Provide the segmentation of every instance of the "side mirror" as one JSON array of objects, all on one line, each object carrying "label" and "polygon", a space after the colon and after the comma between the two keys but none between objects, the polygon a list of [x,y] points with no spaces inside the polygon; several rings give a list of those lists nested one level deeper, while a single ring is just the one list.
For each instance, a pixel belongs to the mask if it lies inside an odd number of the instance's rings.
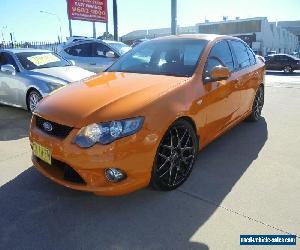
[{"label": "side mirror", "polygon": [[6,64],[1,66],[1,71],[4,73],[14,75],[16,74],[16,70],[14,66],[10,64]]},{"label": "side mirror", "polygon": [[225,80],[229,78],[231,73],[230,74],[230,70],[226,67],[221,66],[217,66],[213,68],[210,75],[210,79],[214,81]]},{"label": "side mirror", "polygon": [[116,57],[114,52],[110,51],[106,52],[106,57],[109,58],[115,58]]}]

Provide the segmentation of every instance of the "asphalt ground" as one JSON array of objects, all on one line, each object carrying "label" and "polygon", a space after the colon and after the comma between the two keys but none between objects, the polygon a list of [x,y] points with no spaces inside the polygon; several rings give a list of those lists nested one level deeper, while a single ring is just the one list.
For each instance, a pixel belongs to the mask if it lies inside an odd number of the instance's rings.
[{"label": "asphalt ground", "polygon": [[[41,175],[31,166],[31,151],[28,140],[28,131],[30,116],[26,111],[0,104],[0,249],[178,249],[300,249],[300,137],[299,133],[300,123],[300,71],[288,75],[277,72],[268,72],[266,76],[265,105],[263,112],[263,119],[256,123],[242,123],[212,143],[199,153],[193,172],[187,182],[177,190],[170,192],[160,192],[147,188],[125,196],[117,197],[101,197],[88,193],[70,190],[54,183]],[[239,245],[239,234],[297,234],[297,247],[251,247]]]}]

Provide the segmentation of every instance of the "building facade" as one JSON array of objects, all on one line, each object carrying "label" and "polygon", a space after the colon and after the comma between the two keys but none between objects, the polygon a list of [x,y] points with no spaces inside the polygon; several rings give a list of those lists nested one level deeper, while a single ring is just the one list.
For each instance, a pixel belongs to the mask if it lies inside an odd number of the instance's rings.
[{"label": "building facade", "polygon": [[[258,54],[265,56],[268,52],[275,51],[278,53],[284,53],[291,54],[295,52],[299,52],[299,43],[297,35],[282,27],[273,22],[268,22],[267,17],[259,17],[255,18],[241,19],[238,18],[234,20],[226,20],[219,22],[212,22],[198,23],[194,26],[184,27],[177,27],[177,34],[198,33],[202,33],[226,35],[236,36],[242,39]],[[152,39],[153,38],[172,34],[170,28],[161,28],[163,29],[140,30],[131,32],[122,37],[122,41],[129,43],[137,39],[146,38]]]}]

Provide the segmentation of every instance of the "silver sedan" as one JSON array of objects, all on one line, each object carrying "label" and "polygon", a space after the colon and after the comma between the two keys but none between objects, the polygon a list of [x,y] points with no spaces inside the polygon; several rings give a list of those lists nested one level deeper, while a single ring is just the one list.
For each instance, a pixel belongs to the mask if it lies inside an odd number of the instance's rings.
[{"label": "silver sedan", "polygon": [[35,108],[39,100],[46,96],[53,91],[71,82],[77,81],[96,74],[73,65],[73,63],[64,59],[58,55],[48,50],[28,49],[0,49],[0,103],[6,104],[27,109],[32,112]]},{"label": "silver sedan", "polygon": [[78,41],[69,43],[58,47],[58,53],[64,58],[74,61],[76,65],[85,69],[96,73],[101,72],[108,68],[111,64],[121,56],[132,48],[121,42],[105,40],[93,39],[83,39]]}]

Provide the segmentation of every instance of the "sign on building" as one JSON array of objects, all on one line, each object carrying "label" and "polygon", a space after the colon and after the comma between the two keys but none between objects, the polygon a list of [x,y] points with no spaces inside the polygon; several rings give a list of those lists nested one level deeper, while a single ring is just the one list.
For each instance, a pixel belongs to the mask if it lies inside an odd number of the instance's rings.
[{"label": "sign on building", "polygon": [[68,0],[68,13],[69,19],[96,22],[107,22],[107,0]]}]

